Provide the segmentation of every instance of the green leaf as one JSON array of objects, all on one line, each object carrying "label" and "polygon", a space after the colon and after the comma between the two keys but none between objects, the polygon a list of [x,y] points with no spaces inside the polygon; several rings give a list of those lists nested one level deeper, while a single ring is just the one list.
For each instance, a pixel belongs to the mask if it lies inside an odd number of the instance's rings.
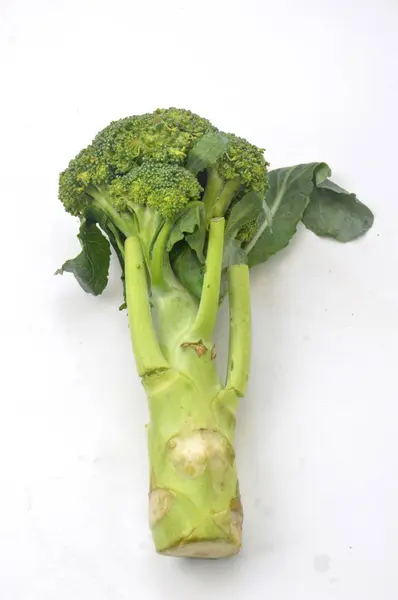
[{"label": "green leaf", "polygon": [[234,238],[242,227],[253,221],[255,221],[260,215],[265,213],[264,208],[264,202],[260,195],[255,192],[249,192],[243,196],[243,198],[233,205],[228,217],[225,232],[225,236],[229,238]]},{"label": "green leaf", "polygon": [[124,273],[124,248],[125,236],[118,230],[110,219],[102,211],[90,206],[85,213],[85,218],[88,225],[92,223],[97,223],[105,234],[106,234],[117,256],[123,273]]},{"label": "green leaf", "polygon": [[181,241],[174,247],[170,256],[171,260],[171,264],[174,272],[184,287],[193,294],[196,298],[200,299],[203,285],[204,271],[204,266],[200,263],[196,254],[185,241]]},{"label": "green leaf", "polygon": [[98,223],[103,231],[107,236],[111,245],[114,250],[119,262],[121,270],[121,278],[123,289],[123,294],[124,302],[120,307],[120,311],[126,308],[126,292],[125,277],[124,244],[125,238],[121,232],[115,227],[113,223],[102,211],[90,206],[87,210],[85,215],[87,224]]},{"label": "green leaf", "polygon": [[257,233],[251,241],[246,245],[245,249],[248,255],[248,262],[250,267],[265,261],[272,255],[287,246],[296,231],[298,225],[309,202],[309,197],[313,189],[313,181],[318,177],[324,178],[329,172],[328,166],[324,163],[311,163],[273,170],[269,172],[269,187],[265,197],[266,211],[266,217],[261,224]]},{"label": "green leaf", "polygon": [[205,259],[204,254],[204,248],[207,231],[205,208],[202,202],[193,202],[176,222],[173,227],[168,241],[167,250],[170,252],[174,245],[178,242],[184,239],[196,253],[199,260],[203,263]]},{"label": "green leaf", "polygon": [[350,241],[363,234],[372,226],[374,218],[372,213],[365,205],[358,201],[355,195],[349,193],[328,179],[332,173],[327,163],[310,163],[269,171],[269,188],[266,194],[266,216],[255,236],[245,247],[250,267],[265,261],[272,255],[287,246],[291,238],[295,234],[298,222],[302,219],[307,228],[320,236],[329,236],[343,242]]},{"label": "green leaf", "polygon": [[84,220],[80,227],[78,238],[82,248],[82,252],[76,257],[65,262],[61,268],[56,271],[56,274],[62,274],[65,272],[69,272],[73,274],[80,285],[85,292],[95,295],[101,294],[107,285],[110,260],[110,246],[108,241],[103,235],[95,223],[88,223]]},{"label": "green leaf", "polygon": [[189,245],[196,253],[198,260],[203,264],[205,261],[204,249],[206,240],[207,232],[207,226],[206,213],[204,205],[200,205],[202,206],[196,208],[197,214],[197,225],[192,233],[187,233],[186,238],[185,236],[186,241]]},{"label": "green leaf", "polygon": [[224,270],[234,265],[241,264],[247,264],[248,260],[246,252],[244,250],[241,246],[241,244],[238,240],[229,238],[226,237],[224,241],[223,257],[223,261],[222,266]]},{"label": "green leaf", "polygon": [[226,135],[218,132],[209,132],[202,136],[193,147],[188,154],[186,168],[195,175],[201,171],[208,167],[214,166],[217,161],[226,151],[228,147],[229,141]]},{"label": "green leaf", "polygon": [[[205,267],[199,261],[194,251],[188,245],[184,240],[176,244],[173,249],[171,255],[171,263],[174,272],[184,287],[190,292],[200,301],[202,292]],[[231,264],[222,269],[221,277],[220,305],[228,292],[228,271],[227,267],[235,263],[231,254]],[[246,255],[241,257],[241,262],[247,262]],[[241,252],[243,251],[235,241]]]},{"label": "green leaf", "polygon": [[341,242],[347,242],[355,239],[367,232],[373,224],[374,220],[374,216],[370,209],[358,200],[355,194],[350,193],[340,187],[328,179],[321,181],[314,188],[310,197],[310,202],[304,213],[302,220],[306,227],[319,236],[324,236],[331,237]]}]

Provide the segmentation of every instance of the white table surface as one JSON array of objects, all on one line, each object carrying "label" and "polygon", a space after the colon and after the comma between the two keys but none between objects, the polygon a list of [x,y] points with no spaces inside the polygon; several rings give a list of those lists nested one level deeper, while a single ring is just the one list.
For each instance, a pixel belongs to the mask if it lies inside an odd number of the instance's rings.
[{"label": "white table surface", "polygon": [[[0,598],[6,600],[242,599],[303,600],[395,600],[398,596],[398,396],[396,371],[398,339],[398,121],[398,5],[396,0],[275,0],[131,1],[125,0],[2,0],[0,7],[1,310],[0,491]],[[71,276],[52,277],[57,266],[78,251],[75,220],[66,215],[57,199],[57,173],[110,120],[171,105],[188,108],[265,148],[273,167],[321,159],[331,163],[337,183],[353,191],[376,212],[375,226],[363,240],[346,246],[318,239],[303,228],[288,249],[252,272],[254,334],[251,385],[240,409],[236,443],[245,513],[243,554],[231,561],[190,561],[156,556],[147,525],[146,403],[134,366],[125,314],[117,312],[121,292],[116,268],[103,298],[86,297]],[[219,334],[227,323],[225,307],[220,317],[218,342],[226,351]]]}]

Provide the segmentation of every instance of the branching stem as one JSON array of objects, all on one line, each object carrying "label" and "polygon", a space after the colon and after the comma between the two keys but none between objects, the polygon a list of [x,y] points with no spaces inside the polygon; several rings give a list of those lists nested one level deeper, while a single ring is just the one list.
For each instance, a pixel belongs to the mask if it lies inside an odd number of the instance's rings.
[{"label": "branching stem", "polygon": [[147,274],[145,263],[139,239],[133,235],[125,240],[125,263],[126,297],[129,319],[130,331],[138,372],[141,377],[155,371],[167,369],[169,366],[160,349],[153,324],[148,295]]},{"label": "branching stem", "polygon": [[250,283],[248,266],[244,264],[239,264],[229,268],[228,273],[229,295],[230,323],[229,354],[226,388],[235,390],[239,396],[243,396],[246,392],[249,377],[251,342],[251,321],[250,298]]},{"label": "branching stem", "polygon": [[198,312],[193,329],[194,333],[205,342],[211,343],[217,316],[219,304],[220,287],[223,255],[224,229],[225,222],[223,218],[212,219],[210,225],[209,240],[208,245],[202,294]]}]

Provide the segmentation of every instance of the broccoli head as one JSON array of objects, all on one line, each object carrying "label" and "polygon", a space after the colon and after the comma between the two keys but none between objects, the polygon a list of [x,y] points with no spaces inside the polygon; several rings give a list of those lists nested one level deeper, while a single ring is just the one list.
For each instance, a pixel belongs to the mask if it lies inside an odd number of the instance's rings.
[{"label": "broccoli head", "polygon": [[210,122],[189,111],[175,108],[165,109],[158,109],[153,113],[129,117],[113,122],[96,136],[93,143],[102,159],[106,163],[114,169],[115,175],[126,174],[134,165],[139,164],[144,159],[151,159],[159,162],[183,164],[190,149],[197,139],[205,133],[215,129]]},{"label": "broccoli head", "polygon": [[[201,201],[206,215],[206,231],[200,236],[204,247],[211,217],[225,216],[231,204],[253,190],[263,195],[267,185],[267,165],[262,151],[241,138],[220,132],[207,120],[187,110],[171,108],[157,110],[152,113],[124,118],[113,122],[95,136],[93,141],[70,162],[68,168],[61,173],[59,181],[59,197],[67,211],[83,220],[88,218],[96,220],[106,232],[119,256],[125,240],[128,236],[137,233],[145,247],[144,254],[149,261],[155,243],[158,238],[167,244],[166,233],[159,235],[163,227],[169,232],[178,224],[178,231],[186,227],[188,234],[200,226],[200,219],[195,223],[192,216],[184,221],[181,217],[188,205]],[[225,144],[220,152],[204,163],[200,173],[191,172],[188,165],[191,156],[201,147],[207,153],[207,140],[213,136],[222,137]],[[179,239],[181,234],[174,234],[173,239]],[[148,263],[149,275],[152,268]],[[203,255],[201,248],[197,255]]]}]

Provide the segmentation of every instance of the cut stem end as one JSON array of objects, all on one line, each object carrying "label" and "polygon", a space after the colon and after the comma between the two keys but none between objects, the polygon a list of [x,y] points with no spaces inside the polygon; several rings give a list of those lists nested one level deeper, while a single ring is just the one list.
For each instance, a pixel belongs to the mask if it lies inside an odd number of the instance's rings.
[{"label": "cut stem end", "polygon": [[230,542],[223,540],[204,540],[200,541],[194,541],[183,544],[177,545],[168,549],[159,552],[159,554],[170,556],[190,558],[213,559],[227,558],[238,554],[241,548],[240,543]]}]

